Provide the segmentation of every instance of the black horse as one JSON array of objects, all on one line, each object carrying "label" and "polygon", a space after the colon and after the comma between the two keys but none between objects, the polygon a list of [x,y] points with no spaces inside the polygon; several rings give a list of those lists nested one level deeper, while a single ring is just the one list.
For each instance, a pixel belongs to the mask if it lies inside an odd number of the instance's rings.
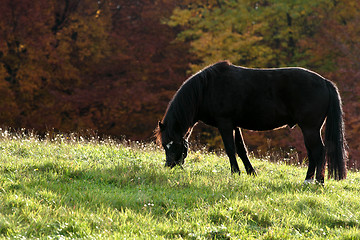
[{"label": "black horse", "polygon": [[[172,167],[182,164],[187,154],[188,145],[187,141],[195,124],[199,121],[218,128],[222,137],[226,152],[229,158],[232,172],[240,172],[236,159],[236,152],[242,160],[248,174],[256,174],[247,156],[247,151],[244,144],[240,128],[259,131],[270,130],[285,126],[293,127],[298,124],[302,131],[309,161],[306,181],[312,181],[316,170],[316,180],[323,184],[326,164],[325,153],[327,157],[329,176],[339,180],[346,178],[346,162],[347,156],[342,107],[340,95],[336,87],[333,83],[314,72],[301,68],[253,69],[236,66],[224,61],[205,68],[185,81],[179,89],[169,104],[163,120],[159,122],[155,134],[159,143],[164,147],[166,154],[166,166]],[[320,132],[326,118],[325,147]]]}]

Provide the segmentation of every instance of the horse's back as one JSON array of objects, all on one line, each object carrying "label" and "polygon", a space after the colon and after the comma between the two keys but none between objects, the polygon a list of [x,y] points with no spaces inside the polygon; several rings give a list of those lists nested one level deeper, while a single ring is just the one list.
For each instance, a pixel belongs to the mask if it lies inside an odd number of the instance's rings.
[{"label": "horse's back", "polygon": [[312,123],[317,119],[324,119],[326,114],[329,96],[325,81],[320,75],[302,68],[255,69],[244,68],[234,66],[230,66],[227,70],[222,72],[218,77],[213,79],[212,88],[209,95],[211,99],[211,112],[218,117],[232,118],[235,124],[241,127],[254,130],[268,130],[286,125],[292,125],[301,123],[308,124]]}]

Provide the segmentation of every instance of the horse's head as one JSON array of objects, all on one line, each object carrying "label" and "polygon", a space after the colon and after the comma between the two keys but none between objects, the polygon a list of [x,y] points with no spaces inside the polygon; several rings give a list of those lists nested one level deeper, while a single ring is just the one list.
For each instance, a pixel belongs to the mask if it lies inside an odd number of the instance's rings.
[{"label": "horse's head", "polygon": [[182,165],[184,162],[185,157],[186,159],[188,148],[188,142],[180,136],[178,139],[171,139],[165,134],[164,133],[166,130],[166,126],[160,122],[159,123],[159,128],[161,135],[161,143],[165,150],[166,156],[166,162],[165,166],[172,168],[177,165]]},{"label": "horse's head", "polygon": [[170,141],[169,143],[165,144],[163,144],[166,154],[166,162],[165,166],[172,168],[177,165],[182,165],[184,162],[185,157],[186,159],[188,149],[188,145],[187,141],[183,139],[181,142]]}]

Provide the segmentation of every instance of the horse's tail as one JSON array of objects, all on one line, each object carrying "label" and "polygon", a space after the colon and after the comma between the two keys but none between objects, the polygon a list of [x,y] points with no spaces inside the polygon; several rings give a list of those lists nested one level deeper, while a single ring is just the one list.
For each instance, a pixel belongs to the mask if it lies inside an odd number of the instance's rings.
[{"label": "horse's tail", "polygon": [[342,104],[340,96],[337,87],[330,81],[326,80],[326,83],[329,90],[330,96],[327,118],[326,122],[325,139],[326,152],[328,163],[329,178],[330,176],[337,180],[345,179],[347,173],[346,169],[347,155],[347,145],[345,137],[345,132],[343,116]]}]

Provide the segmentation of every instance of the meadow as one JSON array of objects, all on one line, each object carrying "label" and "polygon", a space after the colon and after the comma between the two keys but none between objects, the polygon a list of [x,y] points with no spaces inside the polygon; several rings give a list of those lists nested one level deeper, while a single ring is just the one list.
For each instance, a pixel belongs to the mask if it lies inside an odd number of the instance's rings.
[{"label": "meadow", "polygon": [[324,186],[313,184],[303,184],[307,167],[299,165],[288,165],[285,160],[273,163],[265,159],[251,159],[259,176],[248,176],[243,172],[239,175],[231,175],[228,159],[224,154],[217,154],[191,150],[182,168],[169,169],[164,167],[164,152],[155,145],[130,142],[118,142],[113,140],[85,139],[72,135],[63,136],[59,135],[51,139],[39,140],[37,136],[22,132],[11,134],[6,130],[0,130],[0,239],[7,239],[360,239],[360,172],[348,171],[348,178],[342,181],[326,180]]}]

